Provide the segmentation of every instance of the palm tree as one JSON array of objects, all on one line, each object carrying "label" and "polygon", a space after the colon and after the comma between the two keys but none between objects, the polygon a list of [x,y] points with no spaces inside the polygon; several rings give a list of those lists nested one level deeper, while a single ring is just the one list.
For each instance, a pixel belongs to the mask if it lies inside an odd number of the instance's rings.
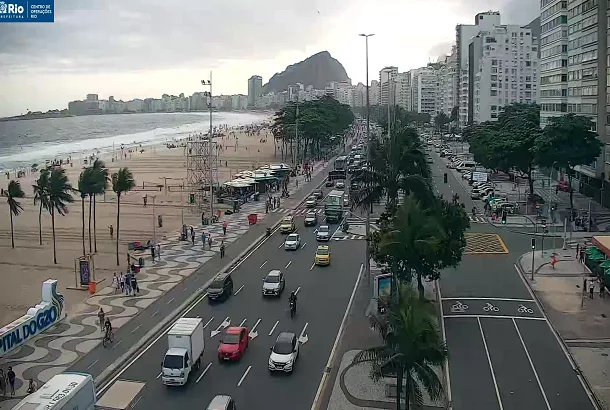
[{"label": "palm tree", "polygon": [[12,248],[15,249],[14,239],[14,235],[13,216],[17,216],[21,213],[23,209],[20,202],[16,200],[25,197],[25,193],[22,189],[19,181],[11,180],[8,185],[8,188],[4,191],[4,195],[7,199],[7,202],[9,206],[10,223],[11,231],[11,240]]},{"label": "palm tree", "polygon": [[[78,184],[78,190],[81,196],[81,206],[83,214],[83,225],[84,223],[84,199],[87,195],[89,198],[89,204],[88,227],[89,251],[91,254],[92,250],[92,232],[91,228],[92,216],[92,207],[93,203],[92,199],[94,195],[93,193],[95,189],[96,179],[95,172],[93,168],[89,167],[84,169],[84,171],[80,173]],[[84,224],[83,226],[82,233],[84,238]],[[85,253],[83,250],[83,257]]]},{"label": "palm tree", "polygon": [[54,264],[57,264],[56,247],[55,222],[55,212],[56,212],[63,216],[68,212],[67,204],[72,203],[74,200],[72,196],[73,189],[63,168],[57,167],[53,167],[50,174],[49,183],[49,188],[45,193],[47,197],[45,201],[46,207],[51,216],[52,222],[53,254],[54,260]]},{"label": "palm tree", "polygon": [[408,284],[397,284],[397,290],[386,304],[388,312],[383,316],[371,316],[372,327],[379,332],[383,344],[359,352],[352,361],[354,365],[366,362],[371,363],[371,377],[376,381],[389,373],[395,375],[397,380],[396,410],[404,409],[419,408],[423,405],[424,391],[433,401],[437,402],[444,398],[444,388],[435,371],[447,361],[448,352],[439,332],[431,304],[426,300],[420,300]]},{"label": "palm tree", "polygon": [[49,187],[50,170],[47,168],[45,168],[40,171],[40,177],[36,180],[36,184],[32,186],[34,193],[34,204],[39,203],[39,244],[42,245],[42,210],[49,208],[47,202],[48,196],[46,193]]},{"label": "palm tree", "polygon": [[[81,233],[82,239],[82,247],[83,257],[86,253],[85,244],[85,199],[91,190],[91,172],[89,168],[87,168],[79,175],[78,186],[78,191],[80,194],[81,199],[82,227]],[[89,233],[90,246],[91,248],[91,243],[90,228]],[[88,215],[91,216],[91,211]],[[89,222],[91,219],[89,216]]]},{"label": "palm tree", "polygon": [[93,204],[93,226],[94,246],[94,250],[97,254],[96,222],[96,196],[104,194],[108,188],[110,178],[109,177],[109,172],[104,163],[101,159],[96,159],[91,166],[93,170],[94,176],[94,185],[92,186]]},{"label": "palm tree", "polygon": [[121,265],[120,264],[119,259],[119,243],[120,221],[120,200],[122,194],[129,191],[135,187],[135,183],[132,172],[127,168],[120,168],[117,172],[112,174],[112,190],[116,193],[117,197],[117,209],[116,232],[116,258],[117,266]]},{"label": "palm tree", "polygon": [[424,299],[424,289],[422,281],[423,276],[435,268],[438,256],[438,248],[443,244],[446,237],[445,231],[438,218],[435,208],[423,208],[413,194],[407,197],[392,219],[389,229],[382,228],[381,238],[378,248],[378,252],[372,251],[380,257],[380,261],[389,266],[396,279],[410,281],[412,272],[416,273],[420,297]]}]

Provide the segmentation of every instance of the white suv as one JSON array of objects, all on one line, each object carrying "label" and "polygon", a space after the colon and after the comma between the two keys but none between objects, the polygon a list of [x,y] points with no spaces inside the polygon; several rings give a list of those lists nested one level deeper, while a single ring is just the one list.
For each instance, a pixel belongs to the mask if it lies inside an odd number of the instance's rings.
[{"label": "white suv", "polygon": [[299,342],[297,337],[294,333],[288,332],[281,332],[278,336],[275,343],[271,349],[268,365],[270,371],[280,371],[292,373],[294,364],[297,359],[299,351]]}]

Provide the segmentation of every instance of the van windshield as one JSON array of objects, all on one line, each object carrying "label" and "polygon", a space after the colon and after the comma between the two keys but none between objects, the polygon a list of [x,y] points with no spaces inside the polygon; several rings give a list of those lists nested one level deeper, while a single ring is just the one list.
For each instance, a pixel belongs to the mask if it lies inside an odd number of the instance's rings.
[{"label": "van windshield", "polygon": [[222,290],[224,287],[224,281],[222,280],[215,280],[210,284],[209,289],[214,290]]},{"label": "van windshield", "polygon": [[175,369],[179,369],[183,368],[183,358],[182,356],[170,355],[166,355],[164,359],[163,366],[164,368]]}]

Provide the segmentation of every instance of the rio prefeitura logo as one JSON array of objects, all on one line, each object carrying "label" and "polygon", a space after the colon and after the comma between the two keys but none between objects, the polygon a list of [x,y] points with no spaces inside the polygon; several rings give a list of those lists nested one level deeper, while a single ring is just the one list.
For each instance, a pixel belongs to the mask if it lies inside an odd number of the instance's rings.
[{"label": "rio prefeitura logo", "polygon": [[25,10],[24,6],[17,4],[7,3],[4,1],[0,1],[0,20],[21,20],[25,18]]}]

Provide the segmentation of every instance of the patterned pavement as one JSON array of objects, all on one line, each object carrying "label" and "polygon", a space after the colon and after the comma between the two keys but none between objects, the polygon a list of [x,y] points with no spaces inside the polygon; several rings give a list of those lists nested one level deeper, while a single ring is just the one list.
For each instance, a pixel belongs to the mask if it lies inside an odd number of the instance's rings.
[{"label": "patterned pavement", "polygon": [[[136,276],[140,292],[135,296],[127,296],[114,290],[112,286],[107,286],[86,300],[87,307],[83,313],[69,316],[62,322],[21,346],[0,359],[0,368],[5,370],[11,365],[17,377],[15,388],[17,397],[26,396],[27,380],[32,377],[40,387],[52,377],[70,367],[77,359],[90,351],[101,342],[103,334],[99,327],[97,313],[101,307],[110,319],[115,329],[119,328],[203,265],[217,253],[222,238],[227,248],[249,229],[247,214],[257,213],[259,222],[265,219],[265,202],[255,202],[242,205],[240,213],[224,216],[220,222],[212,225],[195,227],[196,241],[194,246],[189,242],[178,242],[178,233],[171,239],[160,242],[161,248],[161,260],[151,263],[149,253],[144,251],[141,255],[146,259],[145,267]],[[212,249],[201,247],[201,231],[212,236]],[[312,176],[319,174],[325,167],[325,162],[319,162],[314,165]],[[297,190],[293,177],[288,190],[292,196]],[[222,228],[222,221],[228,222],[227,234],[223,237]],[[302,175],[298,177],[300,187],[307,185]]]},{"label": "patterned pavement", "polygon": [[463,254],[507,254],[508,250],[500,236],[500,235],[493,233],[465,233],[466,243],[466,248]]}]

